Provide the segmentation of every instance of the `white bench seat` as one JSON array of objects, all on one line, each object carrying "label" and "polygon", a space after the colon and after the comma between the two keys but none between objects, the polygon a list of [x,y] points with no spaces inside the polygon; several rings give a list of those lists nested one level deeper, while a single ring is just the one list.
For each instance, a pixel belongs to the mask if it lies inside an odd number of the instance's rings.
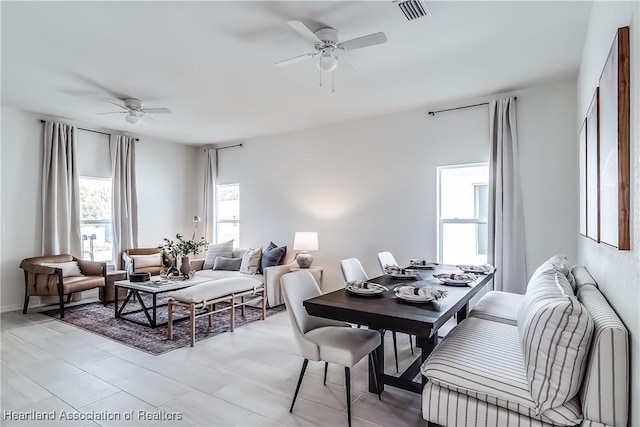
[{"label": "white bench seat", "polygon": [[[251,278],[229,278],[225,279],[214,280],[196,285],[170,293],[168,303],[168,327],[167,334],[169,339],[173,339],[173,310],[186,312],[189,316],[191,336],[191,346],[195,346],[195,319],[205,316],[209,316],[209,326],[211,326],[211,318],[213,314],[227,310],[230,312],[230,331],[234,332],[235,314],[235,308],[240,307],[244,316],[245,305],[261,301],[262,307],[261,320],[266,319],[266,308],[265,287],[263,283]],[[224,302],[230,304],[216,309],[215,304]],[[245,302],[247,296],[255,297]]]}]

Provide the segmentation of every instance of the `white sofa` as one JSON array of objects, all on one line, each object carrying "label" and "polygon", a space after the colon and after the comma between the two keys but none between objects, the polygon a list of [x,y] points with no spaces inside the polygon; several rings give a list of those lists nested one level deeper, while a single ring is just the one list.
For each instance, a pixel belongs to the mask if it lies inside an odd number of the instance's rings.
[{"label": "white sofa", "polygon": [[[282,265],[274,266],[265,268],[262,274],[249,275],[238,271],[203,269],[205,260],[201,259],[190,260],[191,267],[195,272],[195,276],[200,277],[205,277],[213,279],[220,279],[234,277],[249,277],[258,280],[264,284],[266,288],[267,300],[268,307],[274,307],[284,303],[280,287],[280,278],[283,274],[288,273],[290,267],[297,267],[295,260],[295,253],[291,251],[287,251]],[[233,248],[232,258],[241,258],[246,249]]]},{"label": "white sofa", "polygon": [[[538,269],[529,282],[526,295],[516,295],[493,291],[484,296],[470,313],[470,317],[459,324],[432,353],[420,369],[428,381],[422,393],[423,418],[431,424],[446,426],[507,426],[516,425],[539,426],[562,425],[603,426],[627,426],[629,404],[629,343],[628,332],[584,267],[577,266],[570,270],[559,268],[552,258]],[[581,324],[576,316],[563,316],[564,312],[553,312],[557,309],[570,310],[581,318]],[[545,312],[557,317],[555,324],[543,316]]]}]

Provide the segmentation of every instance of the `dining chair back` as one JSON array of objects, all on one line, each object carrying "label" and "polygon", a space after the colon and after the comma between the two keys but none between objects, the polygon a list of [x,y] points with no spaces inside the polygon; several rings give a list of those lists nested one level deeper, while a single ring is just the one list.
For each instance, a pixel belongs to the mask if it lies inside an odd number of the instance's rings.
[{"label": "dining chair back", "polygon": [[360,261],[356,258],[348,258],[340,261],[341,270],[345,282],[349,282],[353,281],[358,282],[363,282],[368,280],[369,278],[362,265]]},{"label": "dining chair back", "polygon": [[[377,331],[352,328],[350,324],[344,322],[312,316],[308,314],[303,304],[305,300],[321,295],[321,291],[311,273],[305,270],[301,270],[286,274],[281,277],[281,287],[286,307],[289,314],[299,352],[304,359],[290,410],[292,412],[309,360],[325,362],[324,383],[326,380],[328,363],[334,363],[343,366],[345,370],[345,382],[347,405],[348,424],[351,424],[350,369],[364,357],[368,355],[372,364],[376,367],[373,351],[381,345],[381,336]],[[374,368],[374,379],[378,390],[377,379]]]},{"label": "dining chair back", "polygon": [[380,266],[382,270],[382,273],[385,274],[385,268],[388,266],[398,266],[398,264],[391,252],[386,251],[384,252],[379,252],[377,255]]}]

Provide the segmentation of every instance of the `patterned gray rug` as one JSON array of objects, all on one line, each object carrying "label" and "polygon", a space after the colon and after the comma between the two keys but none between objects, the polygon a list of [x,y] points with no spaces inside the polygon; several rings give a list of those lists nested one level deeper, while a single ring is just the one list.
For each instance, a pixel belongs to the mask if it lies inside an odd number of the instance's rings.
[{"label": "patterned gray rug", "polygon": [[[65,319],[60,319],[58,309],[43,312],[44,314],[102,336],[154,355],[159,355],[190,344],[189,320],[174,322],[174,340],[167,340],[167,326],[161,326],[153,328],[136,324],[120,318],[115,318],[113,302],[104,306],[99,301],[65,308]],[[196,342],[229,330],[229,311],[224,311],[213,315],[211,328],[207,317],[203,317],[196,320]],[[244,324],[260,319],[261,309],[248,306],[245,309],[245,316],[241,315],[240,307],[236,309],[235,318],[235,328],[240,327]],[[167,307],[162,307],[157,310],[158,322],[166,322],[167,314]],[[284,304],[267,310],[267,317],[285,310]],[[143,313],[129,315],[141,321],[147,321]],[[131,311],[141,307],[130,302],[127,306],[125,311]],[[151,302],[145,300],[145,305],[150,306]],[[166,301],[160,300],[159,304]]]}]

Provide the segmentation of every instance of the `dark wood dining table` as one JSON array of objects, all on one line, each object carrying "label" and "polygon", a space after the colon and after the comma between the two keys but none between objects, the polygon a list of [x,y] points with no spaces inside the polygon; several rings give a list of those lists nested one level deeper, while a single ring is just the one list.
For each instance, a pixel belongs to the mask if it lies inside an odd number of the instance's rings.
[{"label": "dark wood dining table", "polygon": [[[416,335],[416,346],[421,349],[421,353],[404,372],[397,376],[384,374],[384,342],[376,351],[376,366],[369,365],[369,391],[376,393],[383,391],[385,384],[414,392],[421,393],[426,381],[424,376],[421,382],[413,381],[420,371],[420,367],[437,344],[439,328],[454,316],[458,324],[467,317],[469,301],[487,284],[492,280],[494,274],[478,275],[475,281],[463,286],[451,286],[443,284],[434,274],[445,273],[463,273],[458,267],[451,265],[437,265],[434,269],[418,270],[418,277],[410,280],[393,278],[388,274],[368,280],[386,286],[389,290],[375,296],[363,296],[355,295],[341,289],[304,301],[304,306],[310,315],[344,321],[367,326],[382,333],[387,330]],[[439,300],[425,303],[416,303],[406,302],[395,297],[394,288],[401,285],[409,285],[419,287],[428,286],[437,289],[447,291],[447,296]],[[374,368],[378,375],[378,391],[373,375]]]}]

